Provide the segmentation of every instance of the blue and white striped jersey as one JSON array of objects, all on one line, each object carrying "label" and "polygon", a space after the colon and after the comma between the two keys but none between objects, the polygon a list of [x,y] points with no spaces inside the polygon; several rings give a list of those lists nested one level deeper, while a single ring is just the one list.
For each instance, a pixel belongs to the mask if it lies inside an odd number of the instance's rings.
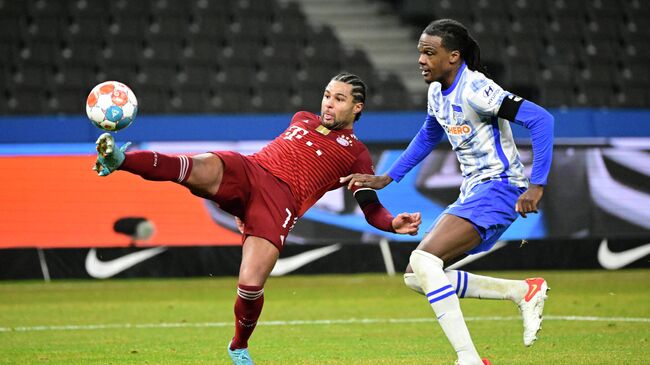
[{"label": "blue and white striped jersey", "polygon": [[[476,185],[487,180],[500,180],[513,186],[528,188],[528,181],[515,144],[509,122],[497,116],[504,98],[518,99],[480,72],[469,70],[463,62],[452,85],[446,90],[441,90],[441,84],[437,82],[431,83],[428,90],[428,104],[426,121],[407,149],[391,168],[387,174],[397,182],[433,150],[442,137],[446,133],[460,164],[464,179],[461,188],[461,199]],[[539,156],[544,161],[537,166],[539,181],[545,183],[550,163],[550,158],[547,152],[552,152],[552,118],[550,128],[543,132],[551,137],[538,144],[551,148]],[[533,106],[533,112],[526,111],[518,114],[537,115],[544,110],[531,103],[527,107]],[[513,122],[525,125],[521,120]],[[533,127],[532,123],[526,127]],[[535,118],[526,118],[530,121]]]},{"label": "blue and white striped jersey", "polygon": [[463,63],[452,86],[443,91],[439,82],[430,83],[428,94],[428,115],[435,118],[447,135],[453,149],[456,153],[464,179],[461,189],[462,195],[478,183],[490,179],[498,179],[518,187],[528,187],[528,182],[512,134],[509,121],[496,117],[504,98],[511,94],[480,72],[469,70]]}]

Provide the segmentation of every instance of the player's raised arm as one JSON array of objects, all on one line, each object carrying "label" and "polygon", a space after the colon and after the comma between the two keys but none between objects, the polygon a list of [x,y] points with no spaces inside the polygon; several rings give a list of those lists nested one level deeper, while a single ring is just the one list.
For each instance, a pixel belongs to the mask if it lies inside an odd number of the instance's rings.
[{"label": "player's raised arm", "polygon": [[384,231],[402,234],[417,235],[419,227],[421,223],[421,215],[419,212],[413,213],[401,213],[394,217],[380,202],[375,191],[371,189],[357,189],[354,193],[355,198],[362,210],[368,223],[377,228]]}]

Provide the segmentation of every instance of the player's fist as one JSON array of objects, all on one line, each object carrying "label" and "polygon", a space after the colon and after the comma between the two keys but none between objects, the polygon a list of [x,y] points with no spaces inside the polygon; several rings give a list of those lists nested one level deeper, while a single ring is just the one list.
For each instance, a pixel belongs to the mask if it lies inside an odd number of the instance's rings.
[{"label": "player's fist", "polygon": [[541,199],[543,193],[544,187],[540,185],[530,184],[528,190],[521,195],[518,199],[516,203],[515,209],[523,218],[527,218],[527,213],[537,213],[538,211],[537,205]]},{"label": "player's fist", "polygon": [[401,213],[394,218],[392,222],[392,226],[396,233],[402,234],[417,235],[419,227],[422,222],[420,212],[414,213]]}]

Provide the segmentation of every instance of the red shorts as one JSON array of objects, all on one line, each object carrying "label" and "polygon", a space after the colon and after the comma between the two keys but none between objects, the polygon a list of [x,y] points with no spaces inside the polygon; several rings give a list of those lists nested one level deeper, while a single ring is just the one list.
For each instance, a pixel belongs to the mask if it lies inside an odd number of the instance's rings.
[{"label": "red shorts", "polygon": [[212,198],[222,210],[240,218],[245,224],[243,240],[249,236],[261,237],[271,242],[281,251],[285,239],[293,227],[297,218],[297,205],[288,185],[264,169],[251,158],[236,152],[226,151],[212,151],[224,162],[224,171],[222,180],[218,191]]}]

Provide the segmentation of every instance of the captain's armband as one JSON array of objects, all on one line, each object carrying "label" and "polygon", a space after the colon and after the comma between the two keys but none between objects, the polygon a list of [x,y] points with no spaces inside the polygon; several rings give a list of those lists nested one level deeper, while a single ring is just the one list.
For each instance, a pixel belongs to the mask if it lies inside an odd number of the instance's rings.
[{"label": "captain's armband", "polygon": [[519,109],[524,101],[524,99],[520,97],[513,94],[510,94],[504,98],[497,114],[498,117],[514,122]]}]

